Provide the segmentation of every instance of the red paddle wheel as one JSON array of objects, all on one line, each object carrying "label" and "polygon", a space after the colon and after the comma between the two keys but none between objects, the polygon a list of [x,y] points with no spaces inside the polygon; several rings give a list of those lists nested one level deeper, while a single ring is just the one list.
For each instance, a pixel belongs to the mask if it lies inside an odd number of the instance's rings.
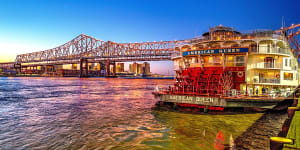
[{"label": "red paddle wheel", "polygon": [[230,91],[228,90],[234,89],[239,90],[240,88],[240,84],[245,83],[245,72],[243,71],[232,71],[232,67],[224,70],[223,67],[208,67],[202,68],[198,67],[196,68],[190,68],[178,71],[176,73],[175,83],[173,89],[172,87],[172,92],[176,94],[192,95],[215,96],[220,96],[225,94],[225,91]]},{"label": "red paddle wheel", "polygon": [[179,71],[176,72],[176,81],[174,85],[173,92],[180,94],[184,94],[203,95],[208,95],[206,96],[213,95],[217,95],[222,94],[221,78],[224,71],[222,67],[213,67],[211,68],[204,68],[206,69],[198,68],[190,68]]}]

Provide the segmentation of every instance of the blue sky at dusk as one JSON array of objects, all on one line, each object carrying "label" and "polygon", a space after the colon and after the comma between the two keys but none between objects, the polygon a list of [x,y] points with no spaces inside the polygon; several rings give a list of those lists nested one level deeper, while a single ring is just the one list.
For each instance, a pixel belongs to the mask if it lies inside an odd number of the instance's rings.
[{"label": "blue sky at dusk", "polygon": [[[233,27],[240,31],[246,31],[254,29],[271,29],[275,30],[281,28],[281,21],[283,15],[287,26],[293,24],[300,23],[300,0],[251,0],[223,1],[225,0],[197,1],[186,1],[135,0],[137,1],[111,0],[94,1],[88,0],[53,0],[49,1],[43,0],[0,0],[0,62],[7,61],[13,61],[17,54],[25,53],[49,49],[60,45],[72,39],[82,33],[92,36],[98,39],[119,42],[136,42],[147,41],[176,40],[192,38],[198,36],[207,31],[209,26],[222,25]],[[165,73],[172,70],[172,62],[152,62],[151,71],[155,73]]]}]

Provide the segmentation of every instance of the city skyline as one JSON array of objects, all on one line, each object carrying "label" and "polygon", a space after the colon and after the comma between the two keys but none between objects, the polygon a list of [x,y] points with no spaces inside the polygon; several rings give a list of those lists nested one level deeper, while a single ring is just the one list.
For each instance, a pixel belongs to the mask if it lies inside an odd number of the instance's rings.
[{"label": "city skyline", "polygon": [[[0,2],[0,16],[1,20],[0,29],[1,33],[0,38],[0,62],[14,61],[16,55],[44,50],[56,47],[70,40],[79,34],[83,33],[105,41],[109,40],[117,42],[135,42],[179,40],[192,38],[198,36],[207,31],[209,26],[211,27],[220,24],[233,27],[240,31],[245,31],[253,29],[269,29],[278,30],[281,26],[283,16],[287,27],[300,19],[298,15],[300,11],[296,8],[298,1],[287,1],[284,3],[278,0],[273,2],[270,6],[270,1],[265,1],[261,2],[257,0],[252,2],[256,8],[256,11],[251,11],[247,1],[237,1],[227,2],[219,1],[209,2],[187,1],[188,2],[152,1],[151,3],[136,1],[105,1],[101,2],[93,1],[37,1],[33,0],[25,1],[7,1],[5,0]],[[173,63],[169,61],[151,62],[151,72],[165,74],[172,71]],[[207,6],[215,6],[213,11]],[[292,2],[297,4],[290,5]]]}]

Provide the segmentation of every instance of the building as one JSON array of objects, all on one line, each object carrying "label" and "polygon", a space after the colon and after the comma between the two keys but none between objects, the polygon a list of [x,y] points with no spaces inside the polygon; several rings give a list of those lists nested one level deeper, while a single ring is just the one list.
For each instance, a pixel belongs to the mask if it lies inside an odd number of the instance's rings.
[{"label": "building", "polygon": [[141,63],[143,64],[139,64],[135,62],[133,64],[129,64],[129,72],[132,73],[138,74],[149,75],[151,74],[150,69],[150,64],[147,62]]},{"label": "building", "polygon": [[151,74],[150,69],[150,64],[148,62],[144,62],[142,65],[142,70],[143,68],[142,74],[145,75],[150,75]]},{"label": "building", "polygon": [[124,72],[124,63],[117,63],[116,66],[116,73],[120,73]]}]

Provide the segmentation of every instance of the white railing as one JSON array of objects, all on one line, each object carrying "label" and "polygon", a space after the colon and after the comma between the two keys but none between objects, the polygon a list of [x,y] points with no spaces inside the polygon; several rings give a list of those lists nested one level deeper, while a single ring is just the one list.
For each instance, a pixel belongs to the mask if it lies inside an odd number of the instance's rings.
[{"label": "white railing", "polygon": [[262,78],[256,79],[255,77],[253,80],[254,83],[265,83],[276,84],[280,84],[280,79],[268,78]]},{"label": "white railing", "polygon": [[255,68],[262,69],[281,69],[283,68],[282,64],[278,63],[273,63],[259,62],[260,63],[251,64],[247,66],[249,69]]},{"label": "white railing", "polygon": [[288,91],[287,90],[283,91],[279,90],[279,91],[274,90],[276,89],[261,91],[257,92],[256,90],[251,92],[249,91],[247,92],[242,90],[238,91],[238,90],[233,89],[231,90],[225,91],[223,95],[225,97],[246,97],[244,96],[251,97],[256,97],[271,98],[286,97],[293,96],[293,92],[292,90]]},{"label": "white railing", "polygon": [[241,62],[225,62],[225,66],[228,67],[240,67],[245,66],[245,62],[243,61],[239,61]]},{"label": "white railing", "polygon": [[266,54],[287,54],[289,55],[290,53],[288,48],[283,48],[264,46],[260,46],[256,47],[251,47],[251,53]]},{"label": "white railing", "polygon": [[[265,91],[259,90],[261,91],[256,91],[259,89],[255,89],[249,90],[249,88],[247,93],[245,90],[241,90],[231,89],[232,90],[227,90],[223,91],[221,97],[232,97],[236,98],[241,97],[260,97],[269,98],[286,97],[293,96],[294,92],[294,90],[290,89],[292,90],[276,89],[265,89]],[[160,87],[156,86],[154,90],[154,92],[167,92],[165,91],[171,92],[168,94],[179,94],[177,93],[172,93],[177,91],[173,91],[173,85],[169,85],[169,86]],[[195,96],[197,95],[196,93]]]}]

